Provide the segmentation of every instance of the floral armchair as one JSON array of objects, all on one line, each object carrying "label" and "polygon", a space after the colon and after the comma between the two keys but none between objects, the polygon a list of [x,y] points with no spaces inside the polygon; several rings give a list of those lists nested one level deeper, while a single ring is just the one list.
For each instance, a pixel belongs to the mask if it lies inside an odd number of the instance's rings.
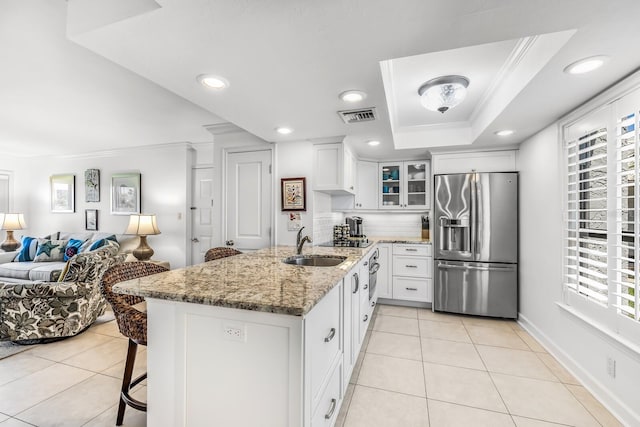
[{"label": "floral armchair", "polygon": [[78,254],[71,259],[62,275],[62,282],[0,283],[0,340],[8,340],[22,342],[41,342],[76,335],[91,325],[105,310],[107,304],[100,291],[99,284],[102,274],[110,267],[124,261],[126,254],[116,255],[117,251],[109,246],[92,252]]}]

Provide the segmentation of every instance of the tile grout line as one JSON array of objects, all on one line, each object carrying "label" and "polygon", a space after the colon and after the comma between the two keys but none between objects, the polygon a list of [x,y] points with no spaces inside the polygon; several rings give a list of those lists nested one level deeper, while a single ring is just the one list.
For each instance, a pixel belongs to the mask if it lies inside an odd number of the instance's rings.
[{"label": "tile grout line", "polygon": [[60,390],[54,394],[30,406],[19,412],[16,415],[12,416],[21,421],[24,421],[16,417],[21,414],[22,414],[30,409],[43,403],[72,388],[87,381],[97,375],[97,373],[79,368],[77,368],[91,373],[92,375],[81,381],[71,385],[64,389]]},{"label": "tile grout line", "polygon": [[480,359],[491,382],[506,410],[509,417],[514,425],[517,426],[512,414],[505,400],[495,382],[487,366],[485,361],[478,350],[476,342],[473,339],[467,328],[467,326],[463,321],[463,326],[472,341],[473,346],[474,350]]},{"label": "tile grout line", "polygon": [[422,332],[420,324],[420,320],[418,317],[419,344],[420,348],[421,362],[422,371],[424,388],[425,392],[425,399],[427,415],[427,421],[430,426],[431,424],[431,415],[429,409],[429,397],[427,383],[425,364],[423,351],[422,346]]}]

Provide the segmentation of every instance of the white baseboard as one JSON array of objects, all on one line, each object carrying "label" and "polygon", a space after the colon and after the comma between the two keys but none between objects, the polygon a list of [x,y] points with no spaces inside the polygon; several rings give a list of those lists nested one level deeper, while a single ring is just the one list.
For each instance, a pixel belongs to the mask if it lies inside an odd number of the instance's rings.
[{"label": "white baseboard", "polygon": [[584,387],[596,397],[600,403],[625,425],[630,426],[640,426],[640,415],[621,401],[613,396],[606,387],[592,376],[589,372],[585,370],[568,354],[557,345],[545,334],[520,313],[518,320],[519,325],[536,339],[565,369],[581,382]]}]

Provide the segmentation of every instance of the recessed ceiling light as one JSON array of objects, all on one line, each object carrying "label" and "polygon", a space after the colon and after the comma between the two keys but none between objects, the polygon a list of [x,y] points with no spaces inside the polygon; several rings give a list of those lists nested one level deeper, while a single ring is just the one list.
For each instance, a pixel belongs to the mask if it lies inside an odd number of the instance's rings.
[{"label": "recessed ceiling light", "polygon": [[503,130],[500,130],[495,132],[495,135],[503,137],[512,135],[515,132],[512,130],[507,129]]},{"label": "recessed ceiling light", "polygon": [[367,141],[367,144],[371,146],[376,146],[380,145],[380,141],[376,140],[369,140],[371,141]]},{"label": "recessed ceiling light", "polygon": [[339,98],[346,102],[350,102],[352,103],[361,101],[365,99],[367,95],[365,92],[357,90],[347,90],[349,91],[342,92],[339,96]]},{"label": "recessed ceiling light", "polygon": [[582,74],[590,72],[595,70],[601,67],[609,58],[609,56],[599,55],[582,59],[571,64],[564,68],[564,72],[570,74]]},{"label": "recessed ceiling light", "polygon": [[208,74],[202,74],[197,77],[197,79],[201,84],[207,88],[214,89],[223,89],[229,87],[229,82],[222,77],[214,75]]},{"label": "recessed ceiling light", "polygon": [[293,131],[293,129],[286,127],[279,127],[275,129],[277,132],[283,135],[287,135],[292,133]]}]

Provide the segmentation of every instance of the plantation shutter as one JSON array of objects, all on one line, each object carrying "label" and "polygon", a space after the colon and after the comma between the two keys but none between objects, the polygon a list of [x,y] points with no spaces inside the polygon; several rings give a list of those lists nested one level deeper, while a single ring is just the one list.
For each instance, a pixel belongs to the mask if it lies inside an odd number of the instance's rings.
[{"label": "plantation shutter", "polygon": [[639,320],[638,288],[638,266],[634,259],[639,249],[639,239],[635,236],[638,229],[638,207],[636,201],[639,183],[637,161],[638,146],[637,141],[637,126],[638,114],[634,112],[620,117],[616,120],[616,223],[615,244],[616,250],[612,260],[615,273],[614,287],[615,291],[615,306],[619,314],[626,316],[635,320]]},{"label": "plantation shutter", "polygon": [[565,284],[570,289],[605,307],[608,302],[607,253],[607,128],[603,127],[583,133],[576,138],[569,140],[565,146],[567,161],[567,228],[565,234]]}]

